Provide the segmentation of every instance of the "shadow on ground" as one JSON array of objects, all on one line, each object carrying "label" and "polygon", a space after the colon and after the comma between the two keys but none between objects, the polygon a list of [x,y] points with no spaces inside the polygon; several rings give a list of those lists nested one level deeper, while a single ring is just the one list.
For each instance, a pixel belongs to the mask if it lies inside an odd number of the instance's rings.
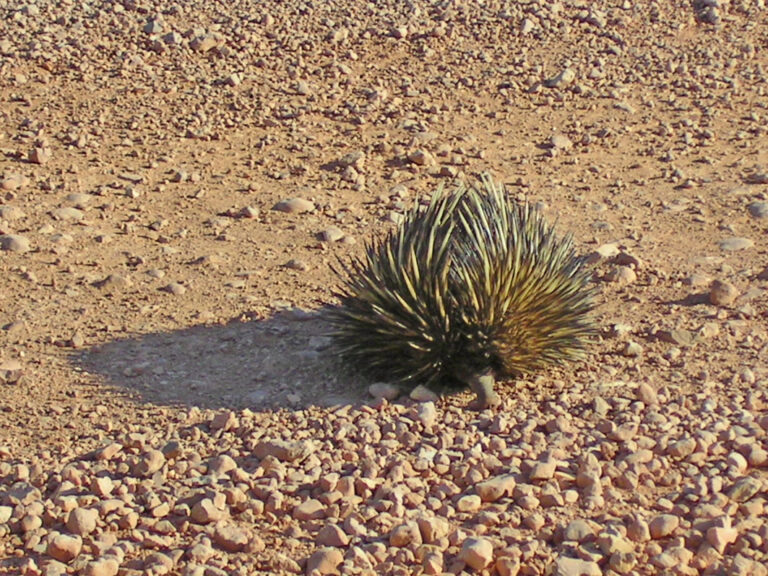
[{"label": "shadow on ground", "polygon": [[358,402],[366,398],[366,382],[345,370],[330,347],[329,326],[322,312],[306,312],[293,310],[278,313],[266,320],[245,322],[235,321],[225,325],[197,326],[173,332],[149,334],[115,341],[81,351],[72,357],[72,362],[82,369],[103,379],[108,383],[139,397],[143,401],[161,405],[197,406],[201,408],[245,408],[258,409],[282,407],[300,408],[312,405],[332,405]]}]

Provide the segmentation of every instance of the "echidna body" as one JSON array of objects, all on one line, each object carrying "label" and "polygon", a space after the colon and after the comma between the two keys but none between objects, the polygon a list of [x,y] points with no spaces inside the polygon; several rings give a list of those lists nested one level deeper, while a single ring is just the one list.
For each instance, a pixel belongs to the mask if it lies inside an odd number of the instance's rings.
[{"label": "echidna body", "polygon": [[591,272],[575,254],[570,236],[559,238],[535,208],[510,201],[503,187],[488,178],[470,186],[460,184],[450,193],[436,192],[426,208],[413,207],[396,230],[367,246],[364,258],[344,267],[348,278],[340,297],[343,305],[332,312],[333,334],[338,350],[349,362],[376,377],[411,385],[470,386],[477,395],[476,405],[482,408],[499,403],[493,388],[496,377],[521,375],[554,364],[582,357],[586,340],[593,331],[590,316],[593,305],[593,291],[589,284]]}]

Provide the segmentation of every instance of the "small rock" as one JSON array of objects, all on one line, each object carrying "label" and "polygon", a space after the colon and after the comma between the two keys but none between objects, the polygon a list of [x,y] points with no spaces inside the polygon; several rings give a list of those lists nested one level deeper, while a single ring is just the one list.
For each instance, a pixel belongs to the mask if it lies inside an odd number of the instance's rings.
[{"label": "small rock", "polygon": [[293,513],[293,517],[298,520],[303,521],[317,519],[325,518],[325,509],[323,504],[319,500],[313,499],[308,499],[294,508]]},{"label": "small rock", "polygon": [[117,273],[115,274],[111,274],[101,281],[94,283],[97,287],[108,290],[121,290],[129,287],[133,284],[129,277]]},{"label": "small rock", "polygon": [[337,28],[328,33],[327,39],[331,42],[335,44],[341,43],[347,39],[349,35],[349,30],[345,28]]},{"label": "small rock", "polygon": [[272,209],[278,211],[286,213],[301,213],[310,212],[315,210],[315,205],[313,202],[300,198],[288,198],[290,199],[283,200],[274,205]]},{"label": "small rock", "polygon": [[720,241],[719,244],[720,249],[724,251],[737,251],[751,248],[754,246],[754,242],[750,239],[741,237],[733,237]]},{"label": "small rock", "polygon": [[757,219],[761,219],[768,218],[768,202],[754,202],[748,205],[748,210],[751,216]]},{"label": "small rock", "polygon": [[338,160],[338,165],[343,168],[352,167],[357,170],[361,170],[364,166],[366,156],[362,150],[358,150],[346,154]]},{"label": "small rock", "polygon": [[563,532],[563,539],[567,541],[572,541],[581,542],[595,534],[595,530],[587,520],[581,519],[575,519],[568,524]]},{"label": "small rock", "polygon": [[711,284],[711,277],[707,275],[702,273],[694,272],[683,280],[683,284],[688,286],[695,287],[707,286]]},{"label": "small rock", "polygon": [[656,392],[649,384],[644,382],[639,385],[637,389],[637,398],[645,404],[648,405],[657,405],[659,401],[658,402],[658,397]]},{"label": "small rock", "polygon": [[728,306],[736,300],[740,294],[739,290],[732,284],[728,282],[719,280],[714,280],[711,286],[709,296],[710,301],[713,305],[720,306]]},{"label": "small rock", "polygon": [[765,467],[768,462],[768,450],[765,450],[758,446],[753,446],[747,455],[747,459],[749,466],[755,467]]},{"label": "small rock", "polygon": [[475,490],[483,502],[494,502],[504,497],[510,497],[514,490],[516,483],[514,476],[511,474],[504,474],[479,483],[475,485]]},{"label": "small rock", "polygon": [[40,516],[31,514],[26,514],[21,520],[19,524],[20,529],[24,533],[30,532],[38,529],[42,527],[42,520]]},{"label": "small rock", "polygon": [[303,441],[266,440],[258,442],[253,451],[254,455],[259,459],[263,459],[268,456],[272,456],[278,460],[285,462],[297,462],[302,460],[312,452],[311,444]]},{"label": "small rock", "polygon": [[419,166],[422,166],[435,163],[431,154],[427,151],[423,149],[416,149],[408,154],[407,157],[408,161]]},{"label": "small rock", "polygon": [[629,524],[627,528],[627,536],[632,540],[636,542],[647,542],[651,537],[649,526],[647,522],[643,519],[638,517]]},{"label": "small rock", "polygon": [[622,355],[626,357],[633,357],[633,358],[642,356],[643,352],[643,348],[639,343],[632,341],[627,341],[624,346],[622,351]]},{"label": "small rock", "polygon": [[[234,459],[225,454],[217,456],[211,460],[208,466],[208,473],[213,474],[222,475],[230,472],[238,467]],[[165,450],[163,450],[163,454],[165,457]]]},{"label": "small rock", "polygon": [[654,539],[660,539],[669,536],[678,528],[680,521],[678,516],[670,514],[662,514],[653,518],[649,524],[650,535]]},{"label": "small rock", "polygon": [[396,547],[406,547],[415,544],[421,544],[422,540],[421,534],[417,523],[413,522],[407,522],[397,526],[391,531],[389,539],[389,545]]},{"label": "small rock", "polygon": [[225,514],[223,510],[219,509],[210,498],[203,498],[194,505],[191,510],[190,515],[193,521],[199,524],[206,524],[219,521],[224,518]]},{"label": "small rock", "polygon": [[341,229],[335,226],[331,226],[322,231],[318,235],[319,239],[324,242],[330,243],[339,241],[344,238],[345,234]]},{"label": "small rock", "polygon": [[746,502],[762,490],[762,485],[760,481],[755,478],[749,477],[743,477],[734,483],[728,491],[727,494],[730,499],[736,502]]},{"label": "small rock", "polygon": [[245,548],[249,541],[249,535],[246,530],[237,526],[225,523],[221,523],[216,526],[213,536],[213,541],[221,548],[229,552],[240,552]]},{"label": "small rock", "polygon": [[152,18],[144,25],[143,30],[146,33],[151,35],[154,34],[160,34],[163,30],[163,21],[159,19]]},{"label": "small rock", "polygon": [[573,143],[570,138],[562,134],[556,134],[551,137],[550,141],[550,145],[552,148],[565,150],[573,148]]},{"label": "small rock", "polygon": [[145,477],[149,477],[162,468],[165,463],[165,457],[161,451],[153,449],[151,449],[140,455],[133,468],[134,474]]},{"label": "small rock", "polygon": [[416,519],[423,542],[427,544],[431,544],[444,537],[450,532],[450,525],[447,519],[437,516],[433,517],[421,516]]},{"label": "small rock", "polygon": [[73,207],[61,207],[51,211],[51,216],[56,220],[66,220],[77,221],[82,220],[85,215],[83,211],[77,208]]},{"label": "small rock", "polygon": [[161,552],[153,552],[144,559],[144,570],[153,574],[169,574],[174,567],[175,561],[169,554]]},{"label": "small rock", "polygon": [[297,574],[301,572],[301,567],[296,560],[293,559],[290,555],[278,552],[269,560],[270,573],[275,574]]},{"label": "small rock", "polygon": [[316,539],[316,544],[321,546],[340,547],[346,547],[349,543],[349,537],[337,524],[329,523],[324,526],[318,533]]},{"label": "small rock", "polygon": [[548,79],[543,82],[544,86],[550,88],[554,88],[565,87],[574,81],[576,77],[576,74],[574,70],[570,68],[566,68],[556,75]]},{"label": "small rock", "polygon": [[732,565],[728,572],[728,576],[768,576],[768,566],[766,565],[764,556],[758,560],[751,559],[741,554],[736,554],[733,559]]},{"label": "small rock", "polygon": [[416,419],[427,429],[431,428],[435,423],[437,419],[437,410],[434,402],[422,402],[416,409]]},{"label": "small rock", "polygon": [[697,444],[695,439],[688,437],[679,440],[669,445],[667,449],[667,453],[672,456],[680,459],[685,458],[690,455],[695,451]]},{"label": "small rock", "polygon": [[108,461],[112,459],[117,454],[122,451],[123,447],[120,443],[113,442],[101,448],[96,450],[93,454],[95,460],[100,461]]},{"label": "small rock", "polygon": [[0,189],[7,191],[13,191],[28,185],[30,180],[26,176],[19,174],[8,174],[5,178],[0,181]]},{"label": "small rock", "polygon": [[706,530],[706,541],[722,555],[728,545],[735,542],[738,536],[738,531],[730,526],[712,526]]},{"label": "small rock", "polygon": [[698,341],[698,336],[689,330],[683,329],[673,329],[671,330],[661,330],[657,333],[657,337],[662,341],[674,344],[679,346],[690,347],[694,346]]},{"label": "small rock", "polygon": [[408,30],[407,26],[402,25],[400,26],[393,27],[390,31],[391,36],[396,39],[401,40],[406,38],[408,34]]},{"label": "small rock", "polygon": [[82,548],[82,538],[79,536],[73,536],[61,534],[57,534],[50,539],[47,548],[47,554],[56,560],[66,563],[72,560],[78,556]]},{"label": "small rock", "polygon": [[42,573],[46,576],[66,576],[67,572],[67,565],[63,563],[53,559],[45,563],[45,571],[40,571],[40,570],[34,560],[30,558],[22,568],[21,574],[24,576],[41,576]]},{"label": "small rock", "polygon": [[20,235],[10,234],[0,235],[0,248],[4,251],[24,253],[30,251],[30,241],[25,237]]},{"label": "small rock", "polygon": [[600,416],[606,416],[610,410],[610,404],[603,398],[597,395],[593,402],[593,408],[596,414]]},{"label": "small rock", "polygon": [[284,265],[290,269],[300,271],[305,271],[309,270],[309,265],[306,261],[298,259],[291,259]]},{"label": "small rock", "polygon": [[254,219],[259,217],[260,213],[259,209],[251,206],[245,206],[237,213],[239,217],[249,219]]},{"label": "small rock", "polygon": [[443,554],[439,551],[434,550],[426,553],[422,561],[423,573],[429,575],[437,575],[443,573],[444,563]]},{"label": "small rock", "polygon": [[108,477],[97,477],[92,480],[91,485],[91,489],[94,493],[103,498],[109,496],[114,488],[114,484],[112,480]]},{"label": "small rock", "polygon": [[14,221],[22,218],[26,215],[23,210],[15,206],[4,205],[0,207],[0,220]]},{"label": "small rock", "polygon": [[531,481],[540,480],[547,480],[553,477],[556,469],[557,463],[553,458],[545,462],[539,462],[535,463],[530,472],[529,478]]},{"label": "small rock", "polygon": [[311,95],[313,91],[311,86],[306,80],[301,80],[296,83],[295,87],[296,93],[302,96],[307,96]]},{"label": "small rock", "polygon": [[445,165],[440,167],[439,176],[455,179],[459,174],[459,169],[454,166],[447,166]]},{"label": "small rock", "polygon": [[743,455],[738,452],[734,452],[729,455],[727,459],[727,463],[731,469],[740,474],[742,474],[746,471],[748,467],[748,463],[746,459]]},{"label": "small rock", "polygon": [[123,172],[117,175],[119,179],[130,182],[134,184],[141,184],[144,180],[144,176],[140,174],[136,173]]},{"label": "small rock", "polygon": [[[762,171],[757,171],[749,174],[744,177],[744,182],[751,184],[768,184],[768,172]],[[709,0],[714,1],[716,0]]]},{"label": "small rock", "polygon": [[203,34],[205,35],[198,36],[192,39],[190,43],[190,48],[195,51],[203,53],[207,52],[216,47],[219,42],[215,35],[211,34]]},{"label": "small rock", "polygon": [[40,490],[28,482],[24,481],[14,483],[10,489],[6,488],[4,490],[2,498],[8,504],[27,506],[42,498]]},{"label": "small rock", "polygon": [[103,557],[92,561],[87,564],[82,572],[83,576],[115,576],[119,573],[120,563],[114,556],[105,556]]},{"label": "small rock", "polygon": [[686,566],[690,561],[693,556],[693,552],[682,546],[673,546],[656,555],[651,558],[651,563],[656,566],[663,569],[667,569],[678,566]]},{"label": "small rock", "polygon": [[626,286],[635,282],[636,282],[637,278],[636,272],[629,266],[618,266],[613,268],[605,275],[605,279],[610,282],[615,283],[621,286]]},{"label": "small rock", "polygon": [[235,413],[231,411],[218,412],[213,418],[210,425],[212,430],[230,430],[238,426],[239,422]]},{"label": "small rock", "polygon": [[461,512],[469,513],[478,511],[482,507],[482,502],[481,498],[477,495],[467,495],[460,497],[456,504],[456,509]]},{"label": "small rock", "polygon": [[521,562],[518,557],[503,556],[498,558],[495,564],[495,568],[499,575],[500,576],[517,576],[521,569]]},{"label": "small rock", "polygon": [[67,344],[69,347],[77,349],[82,348],[85,344],[85,338],[80,331],[76,331],[69,340]]},{"label": "small rock", "polygon": [[80,193],[71,193],[66,196],[65,200],[76,208],[82,210],[86,209],[86,208],[91,202],[94,197],[90,194]]},{"label": "small rock", "polygon": [[190,561],[198,563],[205,563],[217,553],[212,547],[202,543],[198,543],[187,549],[186,556]]},{"label": "small rock", "polygon": [[484,569],[491,564],[493,557],[493,546],[489,540],[482,538],[468,538],[463,543],[458,558],[474,570],[479,571]]},{"label": "small rock", "polygon": [[588,258],[590,261],[595,262],[601,260],[603,260],[617,256],[621,252],[618,244],[614,243],[607,243],[609,244],[604,244],[597,248]]},{"label": "small rock", "polygon": [[608,567],[615,572],[619,574],[628,574],[637,565],[637,558],[633,552],[615,552],[609,557]]},{"label": "small rock", "polygon": [[524,36],[527,35],[534,30],[535,26],[534,22],[528,18],[524,18],[521,23],[519,29],[520,35]]},{"label": "small rock", "polygon": [[8,360],[8,361],[0,363],[0,384],[21,384],[24,374],[24,370],[20,362],[16,360]]},{"label": "small rock", "polygon": [[67,529],[72,533],[79,536],[86,536],[95,530],[99,515],[97,509],[76,508],[70,512],[66,522]]},{"label": "small rock", "polygon": [[600,533],[596,539],[596,543],[599,549],[607,556],[609,556],[617,552],[622,553],[630,553],[634,551],[634,544],[630,542],[619,533],[615,532],[610,528],[605,531]]},{"label": "small rock", "polygon": [[527,528],[531,530],[532,532],[537,533],[543,528],[546,523],[545,517],[537,513],[532,514],[526,515],[523,519],[522,525]]},{"label": "small rock", "polygon": [[561,556],[556,560],[553,576],[602,576],[602,571],[599,565],[593,561]]},{"label": "small rock", "polygon": [[337,574],[339,565],[343,562],[343,554],[338,549],[329,547],[323,547],[314,552],[307,561],[306,570],[307,575],[315,574],[324,575]]},{"label": "small rock", "polygon": [[29,161],[36,164],[43,165],[49,162],[52,157],[52,153],[50,149],[46,147],[37,147],[30,151],[28,157]]},{"label": "small rock", "polygon": [[169,293],[173,295],[182,295],[186,293],[187,289],[183,284],[176,282],[172,282],[161,289],[164,291]]},{"label": "small rock", "polygon": [[720,332],[720,326],[715,322],[706,322],[699,330],[698,335],[702,338],[711,338],[717,336]]},{"label": "small rock", "polygon": [[0,506],[0,525],[5,524],[9,521],[13,513],[14,508],[11,506]]}]

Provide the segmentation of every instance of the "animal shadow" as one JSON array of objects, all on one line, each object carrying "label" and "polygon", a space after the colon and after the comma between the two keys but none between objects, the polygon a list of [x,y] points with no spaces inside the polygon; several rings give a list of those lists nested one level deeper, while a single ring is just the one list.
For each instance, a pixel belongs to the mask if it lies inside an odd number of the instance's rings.
[{"label": "animal shadow", "polygon": [[330,329],[324,311],[312,312],[289,310],[280,312],[265,320],[233,321],[223,325],[201,325],[170,332],[151,333],[117,340],[77,352],[70,360],[81,369],[104,379],[110,384],[143,401],[161,405],[196,406],[202,408],[262,409],[283,407],[299,409],[313,405],[325,406],[360,402],[366,398],[366,384],[343,365],[331,348]]}]

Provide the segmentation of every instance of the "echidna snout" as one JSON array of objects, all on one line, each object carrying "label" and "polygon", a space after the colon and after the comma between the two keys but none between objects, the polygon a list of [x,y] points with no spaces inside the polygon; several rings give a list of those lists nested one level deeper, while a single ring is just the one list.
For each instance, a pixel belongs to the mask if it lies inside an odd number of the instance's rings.
[{"label": "echidna snout", "polygon": [[480,373],[471,374],[467,379],[467,383],[476,396],[472,404],[472,408],[481,409],[496,407],[501,403],[501,399],[495,390],[495,377],[492,369],[488,369]]}]

